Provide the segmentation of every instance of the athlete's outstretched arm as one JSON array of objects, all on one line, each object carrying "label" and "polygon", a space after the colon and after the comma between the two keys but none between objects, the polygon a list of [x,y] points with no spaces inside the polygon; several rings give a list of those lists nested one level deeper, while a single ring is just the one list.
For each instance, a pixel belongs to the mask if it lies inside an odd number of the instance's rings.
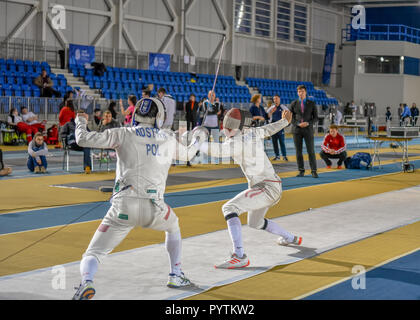
[{"label": "athlete's outstretched arm", "polygon": [[88,122],[84,114],[79,114],[76,118],[75,122],[76,124],[76,141],[79,146],[84,147],[96,148],[105,149],[117,149],[123,143],[124,137],[123,133],[121,128],[107,130],[102,133],[94,132],[87,132],[87,124]]},{"label": "athlete's outstretched arm", "polygon": [[269,137],[277,133],[288,126],[290,123],[292,119],[292,115],[290,111],[286,110],[287,111],[283,111],[283,118],[279,121],[260,127],[258,129],[262,129],[264,133],[264,137]]}]

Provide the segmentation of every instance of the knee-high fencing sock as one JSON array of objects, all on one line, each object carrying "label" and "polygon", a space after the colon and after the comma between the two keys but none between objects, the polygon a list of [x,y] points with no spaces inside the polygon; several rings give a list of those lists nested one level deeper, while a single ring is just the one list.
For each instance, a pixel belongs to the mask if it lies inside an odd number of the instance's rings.
[{"label": "knee-high fencing sock", "polygon": [[166,233],[166,237],[165,244],[168,254],[170,262],[170,273],[173,274],[177,275],[181,275],[182,272],[181,267],[181,251],[182,245],[181,240],[182,242],[180,230],[174,233]]},{"label": "knee-high fencing sock", "polygon": [[242,227],[241,222],[237,214],[233,214],[226,217],[229,232],[233,245],[233,250],[236,255],[240,258],[242,258],[244,254],[243,244],[242,237]]},{"label": "knee-high fencing sock", "polygon": [[289,242],[293,242],[294,238],[294,236],[290,233],[281,227],[276,223],[270,220],[267,220],[266,218],[266,226],[264,230],[265,230],[270,233],[281,236],[282,237],[287,241]]},{"label": "knee-high fencing sock", "polygon": [[93,281],[93,280],[98,268],[98,261],[96,257],[92,256],[86,256],[88,257],[83,257],[83,258],[80,265],[80,271],[82,278],[83,285],[86,281]]}]

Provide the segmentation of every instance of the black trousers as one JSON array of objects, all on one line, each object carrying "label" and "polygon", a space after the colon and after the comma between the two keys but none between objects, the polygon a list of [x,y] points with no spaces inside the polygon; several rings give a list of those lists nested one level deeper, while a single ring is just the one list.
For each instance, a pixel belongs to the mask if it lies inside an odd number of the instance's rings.
[{"label": "black trousers", "polygon": [[329,159],[339,159],[338,163],[336,164],[339,166],[341,166],[347,157],[347,155],[346,151],[336,155],[332,155],[324,152],[325,151],[321,151],[320,154],[321,157],[325,162],[327,166],[331,166],[332,164],[331,160]]},{"label": "black trousers", "polygon": [[305,128],[295,128],[293,134],[294,142],[296,150],[296,155],[298,168],[301,173],[305,171],[304,165],[303,152],[302,153],[303,145],[303,141],[305,141],[306,148],[308,153],[311,170],[312,172],[316,172],[317,170],[316,158],[314,148],[314,133],[312,128],[309,127]]},{"label": "black trousers", "polygon": [[187,123],[187,130],[189,131],[195,128],[196,126],[196,121],[193,116],[189,116],[191,117],[186,117]]},{"label": "black trousers", "polygon": [[41,88],[41,97],[52,98],[54,96],[58,98],[61,97],[61,93],[57,91],[50,87],[45,87],[47,88]]}]

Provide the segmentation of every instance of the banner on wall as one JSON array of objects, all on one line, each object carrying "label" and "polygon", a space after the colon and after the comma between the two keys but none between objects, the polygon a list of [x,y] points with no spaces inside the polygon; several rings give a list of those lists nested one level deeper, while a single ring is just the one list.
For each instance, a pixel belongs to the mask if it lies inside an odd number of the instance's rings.
[{"label": "banner on wall", "polygon": [[86,46],[73,44],[69,44],[69,64],[72,65],[76,65],[83,66],[88,63],[89,64],[95,61],[95,47],[93,46]]},{"label": "banner on wall", "polygon": [[170,54],[150,53],[149,54],[149,70],[154,71],[159,71],[170,72],[171,56]]},{"label": "banner on wall", "polygon": [[323,72],[322,81],[323,84],[328,85],[330,84],[331,74],[334,61],[335,49],[335,44],[333,43],[328,43],[326,46],[326,51],[325,55]]}]

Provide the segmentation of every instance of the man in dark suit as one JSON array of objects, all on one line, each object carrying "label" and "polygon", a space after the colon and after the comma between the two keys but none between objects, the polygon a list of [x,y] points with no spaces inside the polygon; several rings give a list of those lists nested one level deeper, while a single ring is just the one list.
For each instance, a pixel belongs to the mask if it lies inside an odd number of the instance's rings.
[{"label": "man in dark suit", "polygon": [[303,144],[303,140],[305,140],[306,148],[308,152],[310,165],[313,177],[318,179],[316,159],[314,148],[314,131],[313,126],[318,120],[317,108],[314,102],[308,99],[307,98],[307,91],[305,85],[301,85],[297,88],[299,99],[291,103],[290,110],[292,113],[292,129],[296,153],[299,175],[296,177],[303,177],[305,174],[304,161],[302,152]]},{"label": "man in dark suit", "polygon": [[199,105],[194,94],[191,94],[189,101],[186,105],[185,108],[187,124],[187,130],[189,131],[193,129],[197,124],[197,112]]}]

